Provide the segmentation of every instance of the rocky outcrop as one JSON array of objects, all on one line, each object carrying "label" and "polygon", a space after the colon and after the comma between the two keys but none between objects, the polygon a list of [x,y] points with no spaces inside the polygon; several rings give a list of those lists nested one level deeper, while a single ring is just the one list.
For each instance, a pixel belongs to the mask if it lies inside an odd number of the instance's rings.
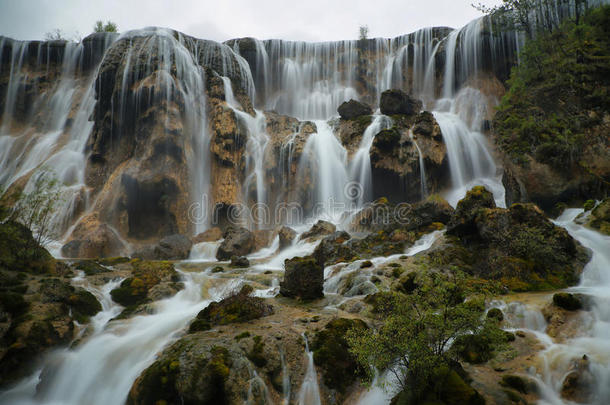
[{"label": "rocky outcrop", "polygon": [[64,257],[75,258],[87,258],[110,257],[118,256],[125,253],[126,249],[118,234],[112,227],[105,223],[101,223],[96,214],[91,214],[81,220],[74,230],[71,235],[71,240],[62,247],[61,252]]},{"label": "rocky outcrop", "polygon": [[323,273],[323,266],[313,257],[309,256],[307,257],[296,257],[292,259],[286,259],[284,266],[285,266],[284,279],[280,284],[280,293],[286,297],[297,298],[305,300],[310,300],[323,297],[323,284],[324,280]]},{"label": "rocky outcrop", "polygon": [[255,245],[255,239],[253,233],[242,227],[230,226],[223,235],[224,240],[219,247],[216,256],[218,260],[229,260],[233,256],[244,256],[254,251]]},{"label": "rocky outcrop", "polygon": [[318,239],[324,236],[331,234],[336,231],[336,226],[330,222],[322,220],[318,220],[308,231],[301,233],[300,240],[310,239],[315,240],[313,239]]},{"label": "rocky outcrop", "polygon": [[296,231],[289,227],[285,226],[281,227],[278,233],[279,239],[279,246],[280,250],[284,249],[292,244],[297,235]]},{"label": "rocky outcrop", "polygon": [[370,106],[355,100],[351,99],[348,101],[344,102],[339,106],[337,111],[342,119],[347,120],[353,119],[362,116],[367,115],[371,115],[373,112]]},{"label": "rocky outcrop", "polygon": [[422,107],[422,102],[413,98],[408,94],[402,90],[398,89],[390,89],[392,90],[387,90],[381,93],[380,106],[381,113],[387,115],[406,115],[411,116],[419,113]]},{"label": "rocky outcrop", "polygon": [[606,198],[593,208],[591,212],[586,225],[591,228],[595,229],[604,234],[610,236],[610,198]]},{"label": "rocky outcrop", "polygon": [[457,236],[465,247],[472,252],[472,271],[478,276],[500,280],[507,287],[516,291],[563,288],[578,282],[579,275],[589,258],[584,248],[563,229],[550,222],[541,210],[533,204],[514,204],[509,209],[496,208],[490,193],[482,187],[474,187],[459,204],[447,227],[447,234]]},{"label": "rocky outcrop", "polygon": [[564,380],[561,387],[561,397],[566,400],[578,403],[590,403],[594,396],[597,383],[596,379],[590,370],[590,363],[588,358],[585,354],[582,358],[573,362],[572,369],[567,375]]},{"label": "rocky outcrop", "polygon": [[344,243],[351,239],[350,235],[344,231],[337,231],[323,238],[316,247],[312,255],[321,266],[342,261],[349,261],[356,257],[356,253],[351,248]]},{"label": "rocky outcrop", "polygon": [[[393,127],[382,131],[375,136],[370,152],[373,183],[373,198],[387,197],[393,203],[418,201],[448,185],[449,177],[449,167],[445,146],[440,128],[433,115],[428,112],[423,112],[415,116],[394,116]],[[420,164],[420,150],[423,160],[425,177],[422,185],[422,168]]]}]

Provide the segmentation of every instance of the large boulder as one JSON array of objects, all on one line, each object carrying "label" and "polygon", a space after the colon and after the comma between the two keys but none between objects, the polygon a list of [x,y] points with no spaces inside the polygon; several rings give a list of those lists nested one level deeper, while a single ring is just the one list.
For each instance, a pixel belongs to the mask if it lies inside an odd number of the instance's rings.
[{"label": "large boulder", "polygon": [[323,287],[324,277],[323,266],[319,264],[317,260],[310,255],[305,257],[296,257],[285,261],[285,268],[284,279],[280,284],[280,293],[286,297],[297,298],[307,300],[315,299],[323,297]]},{"label": "large boulder", "polygon": [[133,257],[135,257],[146,260],[183,260],[188,258],[192,244],[191,240],[187,237],[179,234],[174,234],[166,237],[160,240],[158,244],[154,245],[150,245],[133,254]]},{"label": "large boulder", "polygon": [[248,285],[244,285],[239,292],[233,294],[225,298],[218,302],[213,302],[201,311],[198,314],[195,320],[191,323],[189,332],[194,332],[207,330],[216,325],[222,325],[245,322],[273,314],[274,312],[273,306],[266,304],[265,299],[256,297],[249,296],[253,291],[252,287]]},{"label": "large boulder", "polygon": [[314,337],[311,346],[314,356],[314,363],[321,369],[325,385],[341,393],[345,393],[348,387],[356,381],[358,377],[363,375],[363,371],[358,364],[357,360],[353,354],[349,351],[349,345],[346,339],[346,335],[349,330],[364,330],[368,327],[362,320],[356,319],[337,318],[331,321],[320,331]]},{"label": "large boulder", "polygon": [[316,239],[321,237],[327,235],[331,234],[336,231],[336,226],[330,222],[322,220],[318,220],[309,230],[301,234],[300,240],[309,239]]},{"label": "large boulder", "polygon": [[70,258],[86,258],[113,257],[121,255],[124,251],[125,247],[119,236],[112,227],[106,224],[97,223],[90,226],[81,222],[76,228],[72,235],[73,239],[64,245],[61,250],[62,256]]},{"label": "large boulder", "polygon": [[418,113],[422,107],[422,102],[411,97],[410,95],[403,91],[398,89],[385,90],[381,95],[380,104],[381,113],[387,115],[395,115],[399,114],[408,115],[413,115]]},{"label": "large boulder", "polygon": [[296,236],[296,231],[289,227],[285,226],[284,226],[279,230],[278,234],[279,238],[279,246],[280,250],[284,249],[292,244]]},{"label": "large boulder", "polygon": [[351,99],[348,101],[344,102],[339,106],[337,111],[342,119],[348,120],[356,118],[360,116],[367,115],[371,115],[373,112],[370,106],[355,100]]},{"label": "large boulder", "polygon": [[217,260],[229,260],[233,256],[244,256],[254,251],[255,247],[255,239],[254,234],[247,229],[243,227],[230,226],[223,235],[224,239],[218,249],[216,256]]},{"label": "large boulder", "polygon": [[610,236],[610,198],[606,198],[600,203],[591,211],[587,225],[588,226]]},{"label": "large boulder", "polygon": [[351,237],[346,231],[337,231],[325,237],[318,245],[315,249],[312,255],[321,266],[342,261],[349,261],[355,258],[356,254],[345,242],[351,239]]},{"label": "large boulder", "polygon": [[475,219],[481,208],[496,208],[495,201],[492,193],[482,186],[476,186],[468,191],[465,197],[458,202],[455,212],[447,225],[447,233],[462,237],[475,234],[476,226]]}]

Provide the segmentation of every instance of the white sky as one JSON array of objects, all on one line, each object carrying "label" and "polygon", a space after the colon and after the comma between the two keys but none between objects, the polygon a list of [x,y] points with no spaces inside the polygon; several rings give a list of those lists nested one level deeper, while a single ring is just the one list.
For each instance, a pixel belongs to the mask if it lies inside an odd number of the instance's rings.
[{"label": "white sky", "polygon": [[0,34],[18,39],[43,39],[45,33],[58,28],[68,37],[74,37],[77,33],[83,37],[89,34],[96,20],[111,20],[117,23],[120,31],[153,26],[169,27],[196,37],[222,41],[233,38],[248,36],[264,39],[275,38],[312,41],[324,41],[357,38],[359,25],[369,25],[369,37],[392,37],[411,32],[423,27],[436,26],[460,27],[481,14],[470,6],[472,2],[480,2],[487,5],[498,4],[499,0],[281,0],[66,0],[0,0]]}]

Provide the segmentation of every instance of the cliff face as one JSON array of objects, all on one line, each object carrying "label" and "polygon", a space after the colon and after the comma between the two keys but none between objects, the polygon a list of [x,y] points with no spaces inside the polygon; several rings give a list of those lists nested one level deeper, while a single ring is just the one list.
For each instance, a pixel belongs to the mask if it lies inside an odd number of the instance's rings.
[{"label": "cliff face", "polygon": [[[337,177],[335,183],[364,179],[364,200],[386,196],[394,202],[417,201],[427,194],[440,192],[451,186],[452,169],[445,137],[434,117],[426,112],[411,118],[400,114],[389,117],[388,133],[371,143],[357,175],[354,158],[366,146],[363,138],[373,119],[333,120],[340,103],[353,97],[377,108],[383,89],[404,89],[423,101],[423,110],[447,111],[460,117],[470,132],[487,130],[512,65],[516,62],[517,35],[492,31],[490,18],[482,18],[461,29],[433,28],[391,39],[310,43],[244,38],[222,44],[193,38],[172,30],[152,28],[122,34],[93,34],[78,44],[63,42],[23,42],[0,38],[0,131],[5,152],[0,158],[0,182],[12,188],[26,187],[33,171],[51,169],[65,186],[66,202],[56,217],[57,238],[72,243],[63,253],[70,256],[116,255],[125,251],[130,243],[139,245],[176,233],[194,235],[214,224],[227,225],[229,220],[253,227],[251,219],[234,213],[234,209],[265,203],[272,209],[280,204],[297,203],[308,214],[328,191],[322,190],[325,177]],[[339,152],[330,155],[312,136],[328,124],[338,141]],[[342,173],[324,172],[327,161],[337,161]],[[520,183],[518,169],[513,170],[512,185]],[[342,192],[336,184],[330,194]],[[457,92],[468,87],[477,91]]]}]

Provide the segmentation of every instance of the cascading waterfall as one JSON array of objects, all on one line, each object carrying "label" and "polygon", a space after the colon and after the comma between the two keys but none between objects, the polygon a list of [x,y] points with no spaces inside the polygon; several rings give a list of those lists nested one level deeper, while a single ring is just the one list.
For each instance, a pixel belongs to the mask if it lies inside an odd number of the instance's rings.
[{"label": "cascading waterfall", "polygon": [[330,218],[335,218],[346,210],[350,202],[349,194],[345,189],[349,182],[347,166],[347,152],[335,135],[327,121],[315,121],[317,132],[310,135],[304,148],[299,170],[300,177],[306,177],[305,171],[308,167],[313,176],[312,181],[314,185],[312,200],[314,204],[314,217],[323,216]]},{"label": "cascading waterfall", "polygon": [[[18,405],[27,405],[57,403],[68,405],[93,404],[120,404],[124,402],[135,378],[153,361],[156,354],[171,341],[175,333],[185,327],[192,318],[212,300],[218,300],[228,291],[234,288],[234,284],[209,289],[210,299],[203,300],[201,296],[201,282],[206,278],[202,275],[183,273],[185,288],[173,297],[154,303],[156,311],[153,315],[138,316],[125,320],[116,320],[108,322],[102,327],[95,328],[94,333],[75,349],[63,349],[50,354],[45,361],[46,367],[14,388],[0,395],[0,402]],[[108,320],[108,314],[116,315],[116,304],[105,307],[96,317]],[[109,287],[99,292],[104,294],[105,298],[102,302],[110,302]]]},{"label": "cascading waterfall", "polygon": [[314,363],[313,354],[309,349],[307,337],[303,334],[303,338],[305,342],[305,353],[307,360],[307,367],[304,379],[297,396],[297,405],[321,405],[321,401],[316,371]]},{"label": "cascading waterfall", "polygon": [[389,128],[392,124],[391,118],[383,115],[375,115],[373,120],[365,130],[358,149],[352,158],[349,164],[349,178],[353,181],[357,182],[362,188],[361,192],[357,193],[355,202],[357,207],[361,207],[366,202],[371,201],[373,188],[370,155],[370,150],[373,144],[374,136],[382,130]]},{"label": "cascading waterfall", "polygon": [[413,135],[412,131],[409,132],[410,137],[416,148],[418,153],[419,159],[420,172],[421,192],[422,198],[426,198],[427,194],[427,186],[425,169],[424,158],[421,150],[416,140]]}]

